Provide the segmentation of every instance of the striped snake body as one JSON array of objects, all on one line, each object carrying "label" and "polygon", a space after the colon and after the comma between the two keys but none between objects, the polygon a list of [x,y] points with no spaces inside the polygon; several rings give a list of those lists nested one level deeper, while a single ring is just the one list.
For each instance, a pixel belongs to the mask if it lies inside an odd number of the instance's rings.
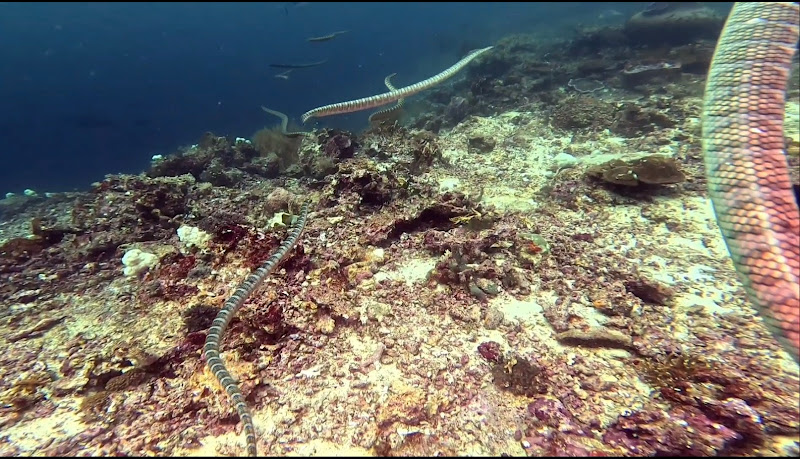
[{"label": "striped snake body", "polygon": [[309,132],[299,131],[287,131],[288,125],[288,119],[287,115],[281,112],[274,110],[268,108],[262,105],[261,107],[263,111],[278,117],[281,119],[280,130],[281,128],[281,133],[288,137],[308,136],[313,136],[313,134]]},{"label": "striped snake body", "polygon": [[796,360],[800,359],[800,213],[793,194],[784,148],[783,125],[786,86],[799,35],[800,11],[796,2],[737,2],[730,14],[717,44],[707,79],[702,116],[704,161],[710,195],[718,223],[739,276],[751,301],[775,337]]},{"label": "striped snake body", "polygon": [[228,394],[243,424],[246,436],[247,450],[249,456],[257,456],[255,427],[250,413],[243,396],[236,382],[226,368],[219,352],[221,339],[231,320],[250,295],[260,286],[263,281],[281,262],[296,243],[304,228],[308,212],[309,204],[304,202],[299,216],[290,229],[286,238],[272,255],[262,265],[249,275],[237,288],[234,293],[226,302],[215,318],[208,332],[203,350],[205,359],[208,367]]},{"label": "striped snake body", "polygon": [[[370,115],[368,119],[369,123],[378,122],[384,122],[392,113],[397,111],[403,107],[405,99],[402,98],[397,100],[397,103],[394,105],[375,112]],[[394,77],[397,73],[393,73],[384,78],[385,86],[391,91],[395,91],[396,89],[391,82],[392,77]]]},{"label": "striped snake body", "polygon": [[418,83],[381,94],[355,100],[322,106],[311,110],[303,114],[301,118],[303,124],[313,117],[321,117],[370,109],[378,107],[413,95],[441,83],[454,75],[474,59],[494,47],[490,46],[484,48],[473,50],[455,64],[442,72]]}]

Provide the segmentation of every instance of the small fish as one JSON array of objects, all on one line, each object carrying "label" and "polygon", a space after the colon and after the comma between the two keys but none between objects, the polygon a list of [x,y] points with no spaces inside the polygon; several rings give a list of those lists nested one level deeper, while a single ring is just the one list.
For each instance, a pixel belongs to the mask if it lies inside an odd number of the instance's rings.
[{"label": "small fish", "polygon": [[289,78],[289,73],[293,70],[291,69],[290,69],[280,73],[274,75],[275,78],[279,78],[281,79],[288,80]]},{"label": "small fish", "polygon": [[275,68],[294,69],[307,68],[321,65],[327,62],[329,59],[324,59],[317,62],[298,64],[269,64],[269,66]]},{"label": "small fish", "polygon": [[309,42],[319,42],[328,41],[333,39],[339,35],[349,32],[349,30],[342,30],[344,31],[340,31],[334,32],[328,35],[316,37],[313,37],[307,38],[308,43]]}]

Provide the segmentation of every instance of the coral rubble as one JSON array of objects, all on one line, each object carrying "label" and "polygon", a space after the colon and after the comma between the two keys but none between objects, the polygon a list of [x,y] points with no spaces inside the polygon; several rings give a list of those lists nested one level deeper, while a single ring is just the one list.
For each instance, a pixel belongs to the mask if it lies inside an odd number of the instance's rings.
[{"label": "coral rubble", "polygon": [[[532,456],[769,455],[796,454],[800,420],[798,371],[756,317],[736,277],[706,197],[698,125],[705,43],[675,44],[667,48],[633,47],[631,23],[625,28],[584,30],[566,43],[544,44],[528,36],[508,37],[466,71],[466,80],[437,88],[399,123],[378,123],[361,133],[327,129],[289,140],[274,130],[261,131],[251,143],[206,134],[197,145],[155,161],[143,175],[109,175],[86,192],[0,202],[0,302],[5,306],[0,314],[0,434],[2,455],[238,455],[245,448],[236,413],[202,360],[201,347],[211,320],[239,282],[278,246],[301,202],[312,202],[305,232],[282,266],[248,300],[231,323],[220,348],[254,415],[260,451],[270,455],[528,455]],[[151,260],[124,274],[126,252]],[[799,144],[795,133],[788,132],[787,146]]]}]

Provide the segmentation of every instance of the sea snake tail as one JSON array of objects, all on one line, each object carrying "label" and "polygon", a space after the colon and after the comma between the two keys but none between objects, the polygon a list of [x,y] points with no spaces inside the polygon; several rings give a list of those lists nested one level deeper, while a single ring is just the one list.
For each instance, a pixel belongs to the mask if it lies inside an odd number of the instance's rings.
[{"label": "sea snake tail", "polygon": [[[404,99],[402,98],[397,100],[397,103],[394,105],[375,112],[371,114],[368,118],[368,122],[374,122],[376,118],[386,117],[388,115],[402,108],[404,104]],[[385,86],[391,91],[397,90],[396,89],[391,82],[391,80],[397,73],[393,73],[384,78]]]},{"label": "sea snake tail", "polygon": [[280,127],[281,131],[284,135],[289,137],[306,136],[313,136],[313,134],[308,132],[299,131],[291,132],[287,131],[288,123],[288,119],[287,115],[281,112],[267,108],[262,105],[261,107],[263,111],[278,117],[281,119],[281,123]]},{"label": "sea snake tail", "polygon": [[786,86],[790,71],[791,60],[798,42],[800,13],[797,2],[737,2],[731,12],[718,42],[707,79],[702,118],[704,159],[710,195],[719,225],[737,271],[750,299],[775,337],[796,360],[800,359],[800,215],[792,190],[784,148],[783,125]]},{"label": "sea snake tail", "polygon": [[452,66],[442,72],[427,79],[412,85],[381,94],[355,100],[333,104],[315,108],[303,114],[301,118],[303,123],[313,117],[321,117],[358,111],[374,108],[405,98],[427,89],[441,83],[454,75],[474,59],[485,52],[493,48],[493,46],[483,48],[474,50],[469,53],[463,58]]},{"label": "sea snake tail", "polygon": [[249,275],[237,288],[234,293],[226,302],[215,318],[208,332],[204,348],[204,357],[209,368],[229,396],[243,424],[246,436],[247,452],[249,456],[257,456],[256,435],[253,421],[242,394],[236,382],[226,368],[219,352],[221,339],[230,321],[249,296],[254,292],[263,281],[280,263],[296,243],[304,228],[308,212],[309,204],[304,202],[299,216],[290,229],[288,235],[275,252],[257,269]]}]

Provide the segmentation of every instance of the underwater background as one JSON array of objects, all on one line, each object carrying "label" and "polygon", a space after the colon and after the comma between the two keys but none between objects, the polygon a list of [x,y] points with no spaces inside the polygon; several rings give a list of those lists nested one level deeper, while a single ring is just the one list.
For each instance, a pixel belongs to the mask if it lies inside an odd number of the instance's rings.
[{"label": "underwater background", "polygon": [[[152,155],[171,153],[181,146],[194,144],[203,132],[247,138],[266,124],[260,104],[288,113],[294,120],[311,107],[383,92],[383,77],[397,71],[396,80],[408,84],[427,78],[473,49],[489,45],[507,34],[536,31],[538,36],[568,36],[579,23],[619,23],[647,3],[445,3],[441,2],[321,3],[306,2],[202,3],[161,2],[135,3],[24,3],[0,3],[0,105],[0,192],[20,193],[27,188],[43,192],[82,190],[108,173],[138,173],[146,168]],[[288,80],[274,77],[283,70],[269,67],[269,63],[302,63],[329,60],[322,66],[292,71]],[[351,129],[367,127],[362,117],[340,116],[335,126]],[[310,43],[305,39],[342,30],[350,32],[328,42]]]},{"label": "underwater background", "polygon": [[787,2],[495,3],[0,3],[0,265],[0,456],[480,456],[577,457],[800,456],[800,215],[795,197],[800,183],[800,4]]}]

